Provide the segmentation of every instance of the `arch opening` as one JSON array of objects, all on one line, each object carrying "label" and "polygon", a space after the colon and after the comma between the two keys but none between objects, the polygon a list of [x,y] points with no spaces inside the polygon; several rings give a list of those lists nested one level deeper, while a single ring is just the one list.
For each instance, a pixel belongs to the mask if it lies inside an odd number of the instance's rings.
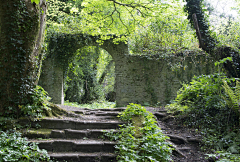
[{"label": "arch opening", "polygon": [[[48,93],[51,98],[51,102],[58,104],[64,104],[64,77],[67,71],[67,67],[71,64],[76,56],[77,51],[85,48],[94,46],[108,53],[112,58],[113,62],[115,62],[115,67],[118,67],[120,62],[115,60],[123,60],[128,53],[128,45],[122,42],[118,44],[114,44],[112,39],[104,41],[103,44],[100,45],[97,43],[98,37],[91,36],[87,36],[82,34],[77,34],[73,35],[67,34],[61,33],[63,34],[58,34],[57,39],[55,35],[55,37],[49,39],[48,46],[48,52],[46,57],[43,62],[42,71],[40,78],[39,83]],[[104,86],[107,86],[106,82]],[[115,85],[114,88],[118,88]],[[117,99],[117,93],[116,95],[116,101]],[[85,98],[89,98],[86,95]]]},{"label": "arch opening", "polygon": [[114,62],[111,55],[107,51],[103,49],[98,46],[86,46],[77,50],[75,57],[72,61],[65,75],[64,80],[64,95],[65,93],[64,99],[65,101],[81,103],[88,103],[92,101],[99,100],[103,100],[108,93],[114,91],[115,75],[114,68],[115,70]]}]

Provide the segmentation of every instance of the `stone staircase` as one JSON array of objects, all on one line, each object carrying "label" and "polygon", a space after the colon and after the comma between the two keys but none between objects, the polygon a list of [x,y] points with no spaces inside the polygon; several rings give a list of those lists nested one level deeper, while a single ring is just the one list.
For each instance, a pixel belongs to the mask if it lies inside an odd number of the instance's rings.
[{"label": "stone staircase", "polygon": [[176,120],[174,116],[179,112],[174,113],[176,114],[169,113],[163,108],[157,108],[147,107],[147,110],[153,113],[157,119],[158,125],[162,130],[164,134],[171,138],[168,141],[172,146],[174,148],[172,158],[174,162],[208,162],[208,160],[204,158],[206,157],[205,153],[201,152],[200,147],[201,142],[201,138],[202,138],[200,134],[195,132],[195,131],[182,126],[182,123],[180,123]]},{"label": "stone staircase", "polygon": [[[39,148],[47,150],[50,156],[53,161],[82,162],[116,162],[116,155],[114,153],[114,146],[117,142],[110,141],[104,137],[105,132],[112,130],[117,132],[120,124],[125,124],[118,120],[116,116],[126,108],[104,109],[94,109],[79,108],[67,106],[60,106],[69,112],[68,116],[64,116],[60,118],[45,118],[40,121],[30,122],[27,120],[21,120],[19,124],[25,125],[30,124],[31,129],[26,130],[25,135],[32,142],[39,143]],[[194,161],[205,162],[204,155],[199,150],[200,137],[196,134],[194,134],[184,129],[174,121],[174,117],[163,109],[158,108],[146,107],[146,109],[154,114],[157,120],[159,126],[163,131],[163,133],[170,137],[169,143],[171,143],[174,149],[172,158],[174,162],[196,162]]]},{"label": "stone staircase", "polygon": [[[125,108],[109,109],[99,109],[95,110],[89,109],[82,109],[73,107],[65,106],[60,106],[65,109],[70,113],[67,117],[55,118],[45,118],[40,121],[30,122],[30,129],[25,132],[25,136],[28,137],[29,141],[38,143],[39,148],[47,150],[50,156],[53,161],[83,162],[112,162],[116,161],[116,156],[114,153],[114,145],[117,143],[104,138],[104,133],[108,131],[112,130],[116,131],[120,124],[125,124],[119,120],[115,117]],[[29,120],[21,120],[20,122],[22,125],[29,124]]]}]

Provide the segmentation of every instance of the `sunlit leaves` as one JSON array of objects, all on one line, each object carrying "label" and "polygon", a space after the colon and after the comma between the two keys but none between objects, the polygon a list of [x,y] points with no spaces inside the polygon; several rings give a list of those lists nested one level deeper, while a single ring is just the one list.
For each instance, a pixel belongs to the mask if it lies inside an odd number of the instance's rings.
[{"label": "sunlit leaves", "polygon": [[40,2],[40,0],[31,0],[32,4],[33,3],[39,4]]},{"label": "sunlit leaves", "polygon": [[[40,0],[31,0],[32,4],[33,3],[39,4],[40,2]],[[49,0],[45,0],[47,1]]]},{"label": "sunlit leaves", "polygon": [[[160,4],[157,0],[155,3],[145,0],[139,1],[127,0],[123,1],[105,0],[85,0],[82,4],[84,7],[81,14],[82,17],[81,26],[84,32],[93,34],[94,35],[105,35],[114,34],[119,36],[129,34],[135,31],[137,26],[145,26],[147,21],[149,17],[157,16],[160,10]],[[166,4],[162,6],[167,6]]]},{"label": "sunlit leaves", "polygon": [[139,26],[137,30],[134,33],[130,40],[130,48],[132,53],[143,54],[166,54],[166,52],[171,51],[171,53],[177,52],[182,49],[189,48],[198,47],[197,39],[194,37],[195,33],[190,27],[187,19],[186,14],[183,10],[183,4],[174,2],[176,3],[170,3],[171,7],[161,7],[161,13],[157,16],[153,18],[148,18],[148,25],[144,26]]}]

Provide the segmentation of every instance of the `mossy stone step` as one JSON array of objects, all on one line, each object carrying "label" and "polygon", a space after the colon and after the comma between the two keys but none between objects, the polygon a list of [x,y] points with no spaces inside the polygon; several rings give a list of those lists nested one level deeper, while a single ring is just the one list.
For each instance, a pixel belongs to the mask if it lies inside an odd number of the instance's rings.
[{"label": "mossy stone step", "polygon": [[25,134],[26,137],[30,139],[39,138],[47,139],[48,138],[55,138],[72,139],[82,139],[84,138],[95,139],[103,137],[105,133],[111,131],[115,132],[119,132],[118,130],[106,129],[96,129],[78,130],[67,129],[63,130],[41,129],[29,129]]},{"label": "mossy stone step", "polygon": [[125,123],[123,122],[122,122],[114,120],[103,121],[89,120],[79,120],[69,119],[45,118],[46,119],[41,119],[41,121],[30,121],[26,119],[19,120],[20,125],[24,125],[31,124],[32,129],[33,128],[38,128],[57,129],[74,129],[78,130],[89,129],[116,129],[120,127],[118,126]]},{"label": "mossy stone step", "polygon": [[71,152],[69,153],[49,153],[50,157],[52,160],[56,160],[60,162],[64,161],[64,162],[68,161],[69,162],[117,162],[116,157],[116,155],[111,153],[105,153],[101,152],[97,153],[89,153],[75,152]]},{"label": "mossy stone step", "polygon": [[53,140],[30,140],[30,142],[34,142],[39,144],[38,145],[40,149],[44,149],[51,152],[82,152],[89,153],[100,152],[104,152],[109,153],[114,152],[114,147],[116,144],[116,142],[99,140],[88,140],[90,139],[84,140],[68,140],[60,139],[57,139]]}]

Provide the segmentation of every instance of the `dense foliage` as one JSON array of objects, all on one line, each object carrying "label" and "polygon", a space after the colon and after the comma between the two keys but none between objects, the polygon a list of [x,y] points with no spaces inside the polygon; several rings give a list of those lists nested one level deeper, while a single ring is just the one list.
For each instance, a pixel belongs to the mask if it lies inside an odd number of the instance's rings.
[{"label": "dense foliage", "polygon": [[40,150],[36,144],[34,143],[30,143],[26,138],[22,138],[21,135],[21,133],[17,132],[6,132],[0,131],[0,161],[8,161],[15,162],[13,161],[20,162],[32,162],[49,161],[50,157],[48,155],[46,150]]},{"label": "dense foliage", "polygon": [[194,49],[198,47],[198,42],[194,35],[194,30],[190,26],[189,22],[186,18],[186,14],[183,9],[183,4],[179,2],[175,2],[173,3],[169,3],[169,6],[161,8],[160,13],[154,17],[148,18],[146,25],[137,27],[135,31],[129,39],[129,43],[131,51],[130,50],[131,54],[135,54],[141,55],[145,54],[150,55],[158,54],[162,57],[166,57],[170,55],[175,55],[181,51],[188,49]]},{"label": "dense foliage", "polygon": [[132,103],[126,107],[128,108],[120,114],[120,119],[128,123],[128,124],[121,126],[120,133],[115,134],[109,133],[106,135],[113,140],[117,140],[118,144],[115,147],[118,154],[117,158],[119,162],[129,161],[144,162],[148,161],[155,162],[160,162],[158,161],[165,162],[171,160],[170,157],[172,150],[169,145],[169,143],[165,140],[169,138],[164,135],[159,127],[157,126],[156,121],[152,113],[148,112],[145,107],[140,105]]},{"label": "dense foliage", "polygon": [[[227,154],[227,152],[220,152],[225,150],[231,153],[239,154],[239,146],[240,142],[238,137],[239,135],[239,130],[237,129],[239,126],[239,115],[238,108],[236,109],[231,102],[231,98],[235,98],[233,93],[228,93],[235,91],[239,94],[239,90],[235,86],[235,79],[228,79],[224,74],[220,73],[209,75],[204,75],[193,78],[189,84],[183,84],[183,87],[179,90],[176,98],[172,103],[166,107],[171,111],[180,111],[182,112],[179,118],[186,126],[193,128],[200,131],[203,136],[204,144],[202,148],[208,150],[213,150],[217,151],[215,157],[226,157],[227,155],[232,158],[240,158],[236,155]],[[231,88],[227,90],[226,88]]]},{"label": "dense foliage", "polygon": [[[220,74],[216,73],[216,74],[196,76],[192,80],[189,84],[183,84],[181,89],[179,90],[177,95],[172,106],[177,105],[181,105],[183,109],[179,108],[187,114],[189,126],[192,126],[200,128],[208,125],[208,128],[214,129],[216,126],[221,129],[225,130],[228,126],[232,127],[237,124],[238,116],[235,112],[228,108],[224,99],[228,95],[224,93],[223,84],[223,80],[231,83],[232,80],[226,78],[225,74]],[[229,115],[232,117],[226,118],[226,114],[228,117]],[[171,104],[169,107],[171,108]]]},{"label": "dense foliage", "polygon": [[[77,51],[75,58],[69,67],[65,84],[65,95],[66,93],[65,99],[71,102],[86,103],[90,102],[94,100],[103,100],[105,95],[111,90],[113,90],[114,80],[112,82],[111,77],[105,74],[103,77],[104,72],[108,74],[110,69],[106,69],[107,64],[111,61],[111,57],[98,47],[89,46],[81,49]],[[106,85],[110,85],[112,87],[111,89]]]}]

